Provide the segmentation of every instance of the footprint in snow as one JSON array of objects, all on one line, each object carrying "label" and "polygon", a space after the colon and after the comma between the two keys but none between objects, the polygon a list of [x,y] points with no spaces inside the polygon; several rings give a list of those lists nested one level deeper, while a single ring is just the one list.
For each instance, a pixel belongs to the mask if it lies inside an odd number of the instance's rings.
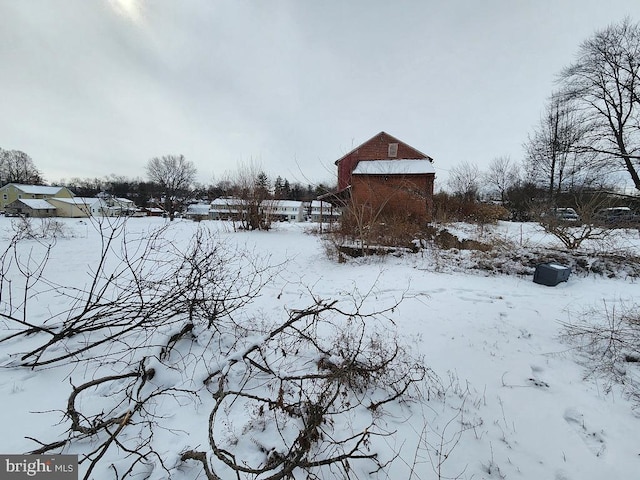
[{"label": "footprint in snow", "polygon": [[602,456],[606,450],[606,444],[603,431],[601,429],[599,432],[589,429],[586,425],[584,415],[574,408],[568,408],[564,413],[563,418],[582,439],[591,452],[598,457]]},{"label": "footprint in snow", "polygon": [[532,372],[531,377],[526,380],[530,385],[542,388],[548,388],[550,387],[548,383],[540,379],[540,375],[544,370],[543,368],[537,365],[531,365],[530,367]]}]

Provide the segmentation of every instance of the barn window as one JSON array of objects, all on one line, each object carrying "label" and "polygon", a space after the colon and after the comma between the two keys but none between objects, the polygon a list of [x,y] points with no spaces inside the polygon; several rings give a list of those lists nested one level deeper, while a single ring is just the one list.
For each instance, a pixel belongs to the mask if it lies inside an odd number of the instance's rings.
[{"label": "barn window", "polygon": [[391,157],[397,157],[398,145],[398,143],[390,143],[388,146],[388,156]]}]

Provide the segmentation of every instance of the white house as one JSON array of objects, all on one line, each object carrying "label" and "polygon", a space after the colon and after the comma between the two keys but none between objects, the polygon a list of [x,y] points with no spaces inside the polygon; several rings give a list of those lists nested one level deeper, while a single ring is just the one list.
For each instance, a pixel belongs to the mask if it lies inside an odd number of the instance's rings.
[{"label": "white house", "polygon": [[314,222],[332,222],[338,220],[341,214],[340,209],[330,204],[330,203],[317,200],[313,200],[307,204],[307,220]]},{"label": "white house", "polygon": [[262,203],[262,208],[268,220],[273,221],[297,221],[299,222],[304,220],[304,202],[287,200],[267,200]]},{"label": "white house", "polygon": [[240,219],[246,212],[246,206],[242,199],[231,197],[219,197],[212,201],[210,205],[210,218],[214,220],[225,220]]},{"label": "white house", "polygon": [[[306,221],[321,222],[329,222],[338,219],[341,211],[329,203],[317,201],[307,202],[288,200],[266,200],[261,203],[261,209],[267,220],[273,222],[277,221],[300,222]],[[187,216],[204,215],[205,206],[209,206],[209,218],[215,220],[240,220],[247,211],[247,202],[239,198],[233,197],[220,197],[212,201],[210,205],[198,204],[190,206],[187,211]]]},{"label": "white house", "polygon": [[189,204],[185,213],[185,217],[196,220],[208,219],[210,218],[211,204],[206,203]]}]

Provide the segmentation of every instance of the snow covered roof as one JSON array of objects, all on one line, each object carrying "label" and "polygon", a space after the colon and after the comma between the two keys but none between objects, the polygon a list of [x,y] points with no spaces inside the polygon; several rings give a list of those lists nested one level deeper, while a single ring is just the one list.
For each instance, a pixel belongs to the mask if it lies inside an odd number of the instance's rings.
[{"label": "snow covered roof", "polygon": [[327,209],[331,208],[331,203],[323,201],[317,200],[312,200],[311,203],[311,207],[314,208],[327,208]]},{"label": "snow covered roof", "polygon": [[421,159],[404,159],[400,160],[364,160],[359,162],[351,174],[356,175],[388,175],[411,174],[435,174],[435,170],[432,164],[429,160]]},{"label": "snow covered roof", "polygon": [[214,199],[211,203],[212,208],[213,207],[218,206],[235,206],[242,205],[243,203],[242,199],[235,197],[221,197]]},{"label": "snow covered roof", "polygon": [[301,206],[303,202],[291,200],[266,200],[265,204],[274,208],[278,208],[291,207],[297,208]]},{"label": "snow covered roof", "polygon": [[45,200],[41,199],[20,199],[21,202],[26,205],[30,208],[34,210],[51,210],[56,208],[54,206]]},{"label": "snow covered roof", "polygon": [[30,185],[20,184],[9,184],[27,194],[40,195],[55,195],[65,187],[49,186]]},{"label": "snow covered roof", "polygon": [[187,213],[201,215],[207,215],[209,212],[211,206],[208,204],[192,204],[187,207]]},{"label": "snow covered roof", "polygon": [[92,205],[95,203],[105,203],[102,199],[91,197],[75,197],[71,198],[53,198],[49,200],[68,204],[77,205]]}]

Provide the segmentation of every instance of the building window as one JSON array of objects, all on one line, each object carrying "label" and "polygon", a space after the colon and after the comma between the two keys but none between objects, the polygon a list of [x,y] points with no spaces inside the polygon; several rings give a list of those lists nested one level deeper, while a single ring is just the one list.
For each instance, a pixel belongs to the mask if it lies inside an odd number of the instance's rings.
[{"label": "building window", "polygon": [[391,157],[397,157],[398,145],[398,143],[390,143],[388,146],[388,156]]}]

